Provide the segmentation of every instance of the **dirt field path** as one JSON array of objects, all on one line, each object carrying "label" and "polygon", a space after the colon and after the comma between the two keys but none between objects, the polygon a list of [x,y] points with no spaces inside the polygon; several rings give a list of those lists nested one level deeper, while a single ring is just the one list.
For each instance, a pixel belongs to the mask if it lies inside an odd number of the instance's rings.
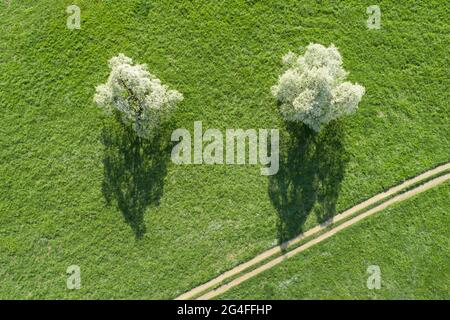
[{"label": "dirt field path", "polygon": [[[264,252],[249,261],[237,266],[206,283],[195,288],[177,297],[176,300],[182,300],[191,299],[205,292],[218,285],[227,279],[237,275],[250,268],[275,255],[279,255],[285,250],[306,238],[316,234],[324,230],[334,224],[376,204],[387,199],[404,190],[420,182],[450,169],[450,163],[447,163],[406,181],[355,206],[334,217],[330,220],[323,224],[315,227],[280,245]],[[367,211],[362,213],[296,248],[274,259],[251,271],[240,276],[228,283],[199,297],[198,299],[211,299],[225,292],[231,288],[256,275],[280,263],[285,259],[297,254],[318,243],[361,220],[380,211],[393,204],[404,200],[438,185],[450,179],[450,173],[433,179],[415,188],[394,197]]]}]

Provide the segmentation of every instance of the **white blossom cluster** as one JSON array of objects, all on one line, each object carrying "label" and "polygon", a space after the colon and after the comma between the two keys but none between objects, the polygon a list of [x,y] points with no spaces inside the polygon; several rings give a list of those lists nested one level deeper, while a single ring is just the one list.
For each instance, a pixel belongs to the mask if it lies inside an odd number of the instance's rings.
[{"label": "white blossom cluster", "polygon": [[183,98],[182,94],[175,90],[169,90],[167,86],[161,84],[161,81],[149,72],[146,65],[134,65],[132,59],[120,53],[117,57],[112,58],[109,62],[111,72],[106,83],[98,86],[94,98],[95,103],[109,113],[115,110],[120,114],[122,119],[125,124],[131,124],[136,132],[140,137],[150,137],[163,120]]},{"label": "white blossom cluster", "polygon": [[355,112],[365,91],[363,86],[345,81],[348,74],[343,68],[341,56],[337,48],[333,45],[327,48],[319,44],[309,44],[303,56],[299,56],[291,52],[283,57],[283,64],[288,68],[279,78],[278,84],[272,87],[272,92],[281,104],[281,112],[286,121],[301,121],[317,132],[325,125],[331,121],[345,115]]}]

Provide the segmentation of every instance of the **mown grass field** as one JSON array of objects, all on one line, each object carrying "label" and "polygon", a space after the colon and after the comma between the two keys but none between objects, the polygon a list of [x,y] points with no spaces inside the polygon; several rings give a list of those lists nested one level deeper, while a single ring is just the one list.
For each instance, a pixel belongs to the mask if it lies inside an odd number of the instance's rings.
[{"label": "mown grass field", "polygon": [[[449,251],[450,241],[449,237],[450,231],[449,199],[450,183],[447,183],[394,206],[360,223],[349,228],[320,244],[243,283],[221,296],[222,299],[403,299],[450,299],[450,255]],[[381,273],[381,289],[367,289],[367,280],[372,273],[367,272],[368,266],[379,266]]]},{"label": "mown grass field", "polygon": [[[92,1],[20,0],[0,3],[0,206],[0,298],[172,298],[246,260],[258,253],[403,180],[449,160],[450,141],[447,72],[449,39],[447,21],[448,5],[441,1],[378,1],[382,11],[382,29],[368,31],[366,9],[372,1],[253,1],[235,0],[218,3],[207,1]],[[295,51],[311,42],[336,45],[342,54],[351,81],[363,84],[367,92],[356,114],[330,126],[317,138],[300,126],[288,126],[282,120],[270,91],[281,71],[281,57],[290,50]],[[109,72],[107,61],[120,52],[148,66],[164,83],[183,93],[185,98],[159,140],[148,144],[143,155],[137,155],[121,137],[120,131],[92,102],[96,85],[105,82]],[[170,129],[186,127],[192,131],[194,121],[203,121],[203,128],[280,128],[282,154],[280,172],[271,178],[260,176],[258,166],[176,166],[170,162]],[[66,288],[66,268],[71,265],[80,265],[83,288],[71,291]],[[68,30],[66,7],[76,3],[81,9],[81,30]]]}]

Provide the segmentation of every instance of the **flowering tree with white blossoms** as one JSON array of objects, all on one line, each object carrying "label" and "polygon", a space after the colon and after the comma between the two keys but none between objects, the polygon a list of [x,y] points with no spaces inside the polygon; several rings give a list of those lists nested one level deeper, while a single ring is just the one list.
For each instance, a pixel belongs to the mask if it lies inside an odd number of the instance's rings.
[{"label": "flowering tree with white blossoms", "polygon": [[108,113],[116,112],[127,126],[131,124],[139,137],[147,138],[152,136],[160,125],[162,120],[166,118],[174,108],[183,98],[182,94],[175,90],[169,90],[167,86],[161,84],[161,81],[149,72],[146,65],[134,65],[132,59],[120,53],[117,57],[112,58],[109,62],[111,72],[106,83],[98,86],[94,98],[95,103],[102,108]]},{"label": "flowering tree with white blossoms", "polygon": [[319,132],[323,126],[333,120],[356,111],[365,91],[363,86],[345,81],[348,74],[343,68],[341,55],[338,50],[333,44],[328,48],[318,44],[309,44],[303,56],[299,56],[291,52],[283,57],[283,64],[288,68],[280,77],[277,85],[272,87],[272,92],[281,104],[280,110],[286,121],[301,121],[315,131]]}]

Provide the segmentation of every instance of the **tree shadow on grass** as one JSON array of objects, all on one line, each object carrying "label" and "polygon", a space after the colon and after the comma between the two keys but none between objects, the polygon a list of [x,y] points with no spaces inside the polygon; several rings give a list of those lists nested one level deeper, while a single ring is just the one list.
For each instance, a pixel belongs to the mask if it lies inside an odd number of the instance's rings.
[{"label": "tree shadow on grass", "polygon": [[167,171],[167,162],[169,158],[168,144],[164,144],[163,133],[151,139],[140,139],[131,128],[122,126],[116,120],[105,123],[102,135],[102,139],[104,146],[104,178],[102,189],[107,205],[115,204],[121,212],[127,224],[129,224],[137,239],[142,238],[146,231],[144,216],[145,210],[152,205],[157,206],[163,193],[163,181]]},{"label": "tree shadow on grass", "polygon": [[295,124],[291,123],[287,125],[288,138],[282,140],[288,142],[280,147],[280,169],[277,175],[271,177],[269,183],[269,196],[278,213],[277,229],[279,242],[282,243],[294,237],[304,231],[303,228],[307,218],[313,211],[316,215],[317,221],[322,224],[331,218],[336,214],[336,205],[346,164],[350,158],[344,147],[342,126],[339,122],[333,121],[318,134],[302,124]]}]

